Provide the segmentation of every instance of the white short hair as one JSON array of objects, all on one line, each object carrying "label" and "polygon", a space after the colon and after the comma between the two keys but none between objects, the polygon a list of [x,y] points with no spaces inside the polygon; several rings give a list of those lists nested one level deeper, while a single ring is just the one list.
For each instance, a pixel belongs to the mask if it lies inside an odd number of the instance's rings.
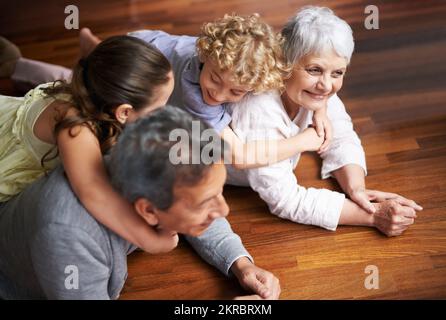
[{"label": "white short hair", "polygon": [[303,57],[310,54],[319,54],[328,49],[332,49],[340,56],[345,58],[349,64],[354,48],[353,32],[348,23],[335,15],[332,10],[326,7],[305,6],[293,17],[289,20],[282,30],[282,34],[285,39],[284,46],[284,54],[288,63],[293,64],[300,60]]}]

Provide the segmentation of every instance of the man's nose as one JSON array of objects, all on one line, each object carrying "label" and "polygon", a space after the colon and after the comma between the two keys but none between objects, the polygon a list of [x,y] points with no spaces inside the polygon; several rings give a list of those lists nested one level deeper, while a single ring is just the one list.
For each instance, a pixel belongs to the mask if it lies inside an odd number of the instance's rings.
[{"label": "man's nose", "polygon": [[210,215],[211,219],[216,219],[220,217],[226,217],[229,213],[229,207],[223,195],[219,195],[221,196],[218,196],[218,208],[212,211]]}]

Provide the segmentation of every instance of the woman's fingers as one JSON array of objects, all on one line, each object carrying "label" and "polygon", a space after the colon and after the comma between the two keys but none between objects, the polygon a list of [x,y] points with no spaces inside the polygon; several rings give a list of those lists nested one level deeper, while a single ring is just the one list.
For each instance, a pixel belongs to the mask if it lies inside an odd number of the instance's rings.
[{"label": "woman's fingers", "polygon": [[322,120],[318,119],[317,118],[314,122],[315,128],[317,133],[319,137],[323,137],[324,135],[325,130],[324,129],[324,124]]},{"label": "woman's fingers", "polygon": [[324,141],[318,151],[319,154],[326,151],[327,150],[331,140],[331,133],[330,126],[326,125],[323,121],[319,120],[321,121],[316,121],[316,130],[319,137],[324,137]]},{"label": "woman's fingers", "polygon": [[370,200],[375,200],[380,202],[383,201],[393,199],[395,200],[400,204],[410,207],[418,211],[420,211],[424,209],[414,201],[406,198],[402,196],[395,193],[384,192],[375,190],[365,190],[368,195]]},{"label": "woman's fingers", "polygon": [[395,200],[402,205],[404,205],[412,208],[415,210],[420,211],[424,209],[420,206],[414,201],[401,196],[397,196]]},{"label": "woman's fingers", "polygon": [[380,202],[383,201],[393,199],[395,199],[398,195],[394,193],[385,192],[374,190],[367,190],[365,191],[369,197],[370,200],[375,200]]},{"label": "woman's fingers", "polygon": [[376,212],[376,209],[374,205],[370,202],[366,193],[364,192],[357,192],[359,193],[355,193],[351,198],[351,200],[352,200],[362,208],[367,211],[367,212],[372,214]]},{"label": "woman's fingers", "polygon": [[325,139],[323,143],[318,151],[319,154],[326,151],[328,149],[329,143],[330,141],[326,139]]}]

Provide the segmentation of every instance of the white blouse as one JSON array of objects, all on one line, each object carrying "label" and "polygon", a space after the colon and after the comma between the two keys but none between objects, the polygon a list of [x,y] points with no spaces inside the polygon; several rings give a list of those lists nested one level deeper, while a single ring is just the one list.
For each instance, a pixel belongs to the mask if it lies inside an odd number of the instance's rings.
[{"label": "white blouse", "polygon": [[[345,194],[325,189],[305,188],[299,185],[294,170],[300,158],[300,153],[294,157],[271,165],[256,169],[238,170],[228,165],[228,178],[227,183],[237,185],[252,187],[268,205],[271,212],[279,217],[299,223],[319,226],[331,230],[336,230],[344,202]],[[243,142],[261,140],[281,139],[292,137],[312,124],[313,112],[304,108],[300,109],[294,120],[289,118],[277,91],[272,91],[258,95],[251,95],[239,102],[230,106],[232,113],[232,119],[231,126],[235,133]],[[359,138],[353,129],[352,121],[345,109],[344,105],[336,94],[329,99],[327,112],[333,127],[333,138],[327,151],[321,154],[322,162],[321,177],[325,179],[331,176],[331,172],[349,164],[356,164],[360,166],[366,171],[365,155]]]}]

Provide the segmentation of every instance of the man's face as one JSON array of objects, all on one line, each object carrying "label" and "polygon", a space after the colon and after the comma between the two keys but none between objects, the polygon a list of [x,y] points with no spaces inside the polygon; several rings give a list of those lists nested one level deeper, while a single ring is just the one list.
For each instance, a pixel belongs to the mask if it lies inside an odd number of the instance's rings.
[{"label": "man's face", "polygon": [[158,227],[167,230],[193,236],[198,236],[203,233],[216,218],[227,216],[230,211],[222,193],[224,184],[226,179],[226,169],[224,164],[214,164],[197,184],[192,186],[187,185],[174,187],[174,203],[168,210],[164,211],[156,210],[155,214],[158,220]]},{"label": "man's face", "polygon": [[237,85],[233,80],[233,74],[231,70],[221,71],[217,65],[211,59],[206,59],[200,74],[200,84],[203,100],[207,105],[219,105],[225,103],[232,103],[240,101],[251,89],[251,88],[245,85]]}]

